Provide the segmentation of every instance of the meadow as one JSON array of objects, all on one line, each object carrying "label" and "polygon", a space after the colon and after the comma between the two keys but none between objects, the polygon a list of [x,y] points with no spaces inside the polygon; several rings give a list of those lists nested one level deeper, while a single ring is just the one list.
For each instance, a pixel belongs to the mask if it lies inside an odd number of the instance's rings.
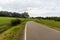
[{"label": "meadow", "polygon": [[24,28],[26,22],[24,18],[18,18],[19,19],[22,21],[21,24],[15,26],[11,26],[9,25],[11,21],[11,20],[16,19],[17,19],[17,18],[5,17],[0,17],[0,40],[19,40],[20,38],[20,34]]}]

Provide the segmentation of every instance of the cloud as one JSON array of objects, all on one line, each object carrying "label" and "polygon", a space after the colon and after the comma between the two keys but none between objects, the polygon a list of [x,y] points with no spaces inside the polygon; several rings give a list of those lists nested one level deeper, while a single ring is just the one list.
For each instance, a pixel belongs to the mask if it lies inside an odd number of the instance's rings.
[{"label": "cloud", "polygon": [[0,11],[3,10],[2,7],[0,7]]},{"label": "cloud", "polygon": [[28,11],[32,17],[34,14],[34,16],[39,15],[37,16],[41,15],[40,16],[49,12],[51,12],[51,10],[47,10],[43,8],[44,9],[36,8],[31,8],[33,9],[29,10]]},{"label": "cloud", "polygon": [[29,12],[30,16],[50,16],[48,15],[52,16],[51,15],[53,16],[58,15],[56,16],[60,16],[60,0],[0,0],[0,10],[12,11],[12,12],[16,11],[14,12],[24,12],[25,11]]},{"label": "cloud", "polygon": [[17,0],[0,0],[1,3],[10,3],[15,1]]}]

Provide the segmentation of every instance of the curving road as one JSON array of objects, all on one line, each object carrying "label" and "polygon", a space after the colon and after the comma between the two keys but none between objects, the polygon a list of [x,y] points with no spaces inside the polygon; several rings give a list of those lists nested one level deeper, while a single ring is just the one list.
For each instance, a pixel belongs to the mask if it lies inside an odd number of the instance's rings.
[{"label": "curving road", "polygon": [[57,31],[48,27],[41,24],[35,23],[37,22],[30,21],[26,23],[25,30],[25,37],[24,35],[25,39],[23,40],[60,40],[60,31]]}]

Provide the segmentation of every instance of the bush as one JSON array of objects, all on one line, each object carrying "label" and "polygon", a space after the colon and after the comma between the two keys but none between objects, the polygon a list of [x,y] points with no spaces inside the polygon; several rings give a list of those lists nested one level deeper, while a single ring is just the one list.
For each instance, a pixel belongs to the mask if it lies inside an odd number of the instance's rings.
[{"label": "bush", "polygon": [[60,21],[60,18],[56,18],[58,19],[55,19],[55,21]]},{"label": "bush", "polygon": [[11,20],[11,26],[13,26],[17,25],[21,23],[21,20],[17,19],[13,20]]}]

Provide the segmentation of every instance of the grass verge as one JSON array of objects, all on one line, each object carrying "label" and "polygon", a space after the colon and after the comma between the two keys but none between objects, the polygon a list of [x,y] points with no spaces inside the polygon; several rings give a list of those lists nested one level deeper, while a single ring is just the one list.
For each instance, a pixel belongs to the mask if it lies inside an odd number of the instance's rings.
[{"label": "grass verge", "polygon": [[47,20],[40,19],[39,21],[39,19],[35,19],[34,21],[39,23],[47,25],[49,27],[60,31],[60,22],[59,21]]},{"label": "grass verge", "polygon": [[26,21],[23,22],[19,25],[15,26],[11,28],[6,31],[5,31],[1,34],[0,35],[0,40],[19,40],[20,38],[20,34],[23,29],[24,29],[24,24],[25,26]]}]

